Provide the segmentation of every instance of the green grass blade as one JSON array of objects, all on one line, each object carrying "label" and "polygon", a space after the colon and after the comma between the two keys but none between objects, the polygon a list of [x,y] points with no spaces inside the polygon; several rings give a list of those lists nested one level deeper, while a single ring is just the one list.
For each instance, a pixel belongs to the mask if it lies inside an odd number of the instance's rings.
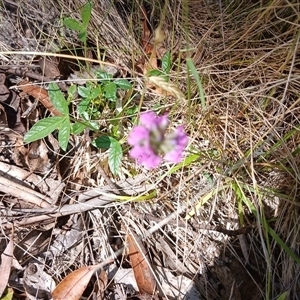
[{"label": "green grass blade", "polygon": [[203,111],[206,107],[206,103],[204,91],[200,77],[193,62],[190,58],[187,58],[186,61],[187,66],[191,72],[195,79],[199,90],[201,102],[202,107]]}]

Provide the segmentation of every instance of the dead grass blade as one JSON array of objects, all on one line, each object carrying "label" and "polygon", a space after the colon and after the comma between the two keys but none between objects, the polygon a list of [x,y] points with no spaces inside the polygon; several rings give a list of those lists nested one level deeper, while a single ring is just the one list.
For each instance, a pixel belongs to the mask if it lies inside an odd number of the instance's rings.
[{"label": "dead grass blade", "polygon": [[10,235],[10,240],[4,251],[1,255],[1,259],[0,272],[1,276],[0,277],[0,297],[1,297],[5,290],[7,286],[11,271],[11,267],[13,262],[14,239],[14,228],[12,228],[11,237]]}]

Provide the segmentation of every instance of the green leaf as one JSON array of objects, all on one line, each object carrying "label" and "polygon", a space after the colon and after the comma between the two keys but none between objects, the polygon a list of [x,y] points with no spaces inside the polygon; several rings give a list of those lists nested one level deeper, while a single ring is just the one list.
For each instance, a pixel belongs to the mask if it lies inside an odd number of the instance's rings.
[{"label": "green leaf", "polygon": [[107,82],[109,83],[105,84],[103,91],[104,91],[105,95],[106,98],[111,100],[115,100],[117,97],[116,92],[117,94],[117,85],[113,82]]},{"label": "green leaf", "polygon": [[70,101],[73,100],[75,97],[76,90],[77,88],[75,84],[74,84],[70,86],[67,92],[68,94],[68,102],[72,102]]},{"label": "green leaf", "polygon": [[65,151],[66,151],[68,144],[70,136],[70,129],[71,129],[69,117],[67,115],[63,121],[60,126],[59,130],[58,139],[60,147]]},{"label": "green leaf", "polygon": [[139,111],[139,106],[137,105],[133,105],[133,106],[126,109],[125,112],[126,116],[130,117],[133,123],[135,123],[137,118],[137,114],[138,116],[137,112]]},{"label": "green leaf", "polygon": [[293,252],[289,246],[284,243],[284,242],[277,234],[269,225],[267,225],[268,229],[269,232],[272,237],[278,244],[281,248],[285,250],[288,255],[299,265],[300,263],[300,258]]},{"label": "green leaf", "polygon": [[81,114],[81,116],[84,120],[89,121],[90,120],[90,116],[88,112],[87,111],[83,111]]},{"label": "green leaf", "polygon": [[84,98],[77,106],[77,110],[80,115],[81,115],[85,112],[86,112],[89,106],[91,100],[88,98]]},{"label": "green leaf", "polygon": [[85,42],[86,42],[87,38],[87,32],[85,28],[84,30],[83,30],[78,33],[78,37],[80,41]]},{"label": "green leaf", "polygon": [[78,89],[78,94],[82,97],[87,98],[89,97],[91,92],[90,89],[82,86],[79,86]]},{"label": "green leaf", "polygon": [[80,134],[87,126],[84,124],[76,122],[77,123],[73,123],[71,129],[73,134]]},{"label": "green leaf", "polygon": [[119,173],[123,155],[122,147],[118,141],[110,137],[111,142],[111,146],[109,150],[109,154],[108,161],[111,172],[115,175],[119,175],[117,174]]},{"label": "green leaf", "polygon": [[171,54],[169,50],[168,52],[166,52],[162,59],[162,68],[163,72],[166,72],[164,73],[169,74],[171,67]]},{"label": "green leaf", "polygon": [[148,77],[153,76],[160,76],[165,74],[161,71],[159,70],[154,69],[156,70],[151,70],[147,72],[147,75]]},{"label": "green leaf", "polygon": [[96,138],[92,143],[92,145],[98,148],[103,149],[109,149],[111,146],[111,138],[107,136],[103,136]]},{"label": "green leaf", "polygon": [[98,86],[92,89],[90,95],[91,98],[94,99],[98,98],[99,96],[100,94],[101,96],[102,91],[101,86],[98,85]]},{"label": "green leaf", "polygon": [[9,300],[14,299],[14,292],[12,288],[6,288],[0,299],[3,300]]},{"label": "green leaf", "polygon": [[97,70],[96,72],[95,70],[95,74],[98,79],[111,79],[112,77],[113,76],[105,71],[101,70]]},{"label": "green leaf", "polygon": [[84,26],[87,27],[91,17],[92,5],[92,4],[89,0],[84,6],[81,12],[81,16],[82,20]]},{"label": "green leaf", "polygon": [[95,121],[89,121],[88,123],[92,129],[93,130],[99,130],[99,128],[100,128],[98,123]]},{"label": "green leaf", "polygon": [[189,70],[190,70],[193,75],[195,79],[199,90],[201,101],[202,109],[205,109],[206,107],[206,103],[204,91],[200,77],[192,60],[193,59],[187,58],[186,61],[187,66]]},{"label": "green leaf", "polygon": [[167,173],[167,174],[171,174],[184,167],[191,165],[191,163],[197,160],[202,155],[198,154],[192,154],[187,157],[181,162],[170,169]]},{"label": "green leaf", "polygon": [[128,90],[132,88],[132,85],[128,80],[124,79],[116,79],[115,82],[116,85],[120,88],[124,90]]},{"label": "green leaf", "polygon": [[69,115],[68,103],[65,98],[63,94],[59,88],[56,83],[52,82],[49,84],[49,88],[48,91],[49,97],[54,107],[60,112],[65,115]]},{"label": "green leaf", "polygon": [[72,18],[65,18],[63,22],[65,26],[67,26],[69,29],[77,31],[80,31],[85,29],[83,25],[83,24]]},{"label": "green leaf", "polygon": [[286,291],[280,295],[277,299],[278,300],[283,300],[287,299],[288,293],[288,291]]},{"label": "green leaf", "polygon": [[47,136],[56,129],[58,129],[63,121],[65,120],[65,117],[55,116],[54,117],[50,117],[45,119],[43,119],[34,124],[32,128],[25,134],[24,138],[24,142],[27,143],[35,141],[43,138]]}]

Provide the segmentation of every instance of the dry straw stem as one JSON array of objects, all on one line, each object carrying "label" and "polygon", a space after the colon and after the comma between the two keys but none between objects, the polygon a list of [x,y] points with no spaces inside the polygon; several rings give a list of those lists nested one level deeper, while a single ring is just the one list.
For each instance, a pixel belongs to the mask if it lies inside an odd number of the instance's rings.
[{"label": "dry straw stem", "polygon": [[0,55],[23,55],[42,56],[47,56],[65,58],[74,59],[87,62],[100,64],[104,65],[113,66],[117,68],[121,68],[121,67],[115,64],[99,60],[85,57],[73,55],[69,55],[60,53],[47,52],[27,51],[2,51],[1,53],[0,51]]}]

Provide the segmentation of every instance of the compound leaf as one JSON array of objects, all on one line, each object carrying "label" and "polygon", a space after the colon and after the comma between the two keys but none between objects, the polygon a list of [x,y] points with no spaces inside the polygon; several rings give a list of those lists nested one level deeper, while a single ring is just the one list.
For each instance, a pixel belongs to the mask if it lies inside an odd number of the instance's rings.
[{"label": "compound leaf", "polygon": [[85,42],[86,42],[87,38],[87,33],[86,29],[81,30],[78,34],[78,37],[80,41]]},{"label": "compound leaf", "polygon": [[72,133],[77,135],[81,133],[87,126],[84,124],[76,122],[77,123],[73,123],[72,126]]},{"label": "compound leaf", "polygon": [[65,115],[68,115],[69,113],[68,107],[68,103],[65,98],[63,94],[59,88],[56,83],[52,82],[49,84],[49,88],[48,91],[49,97],[54,107],[60,112]]},{"label": "compound leaf", "polygon": [[65,151],[66,151],[68,144],[70,135],[70,131],[71,127],[69,117],[67,117],[69,116],[65,117],[59,128],[58,140],[59,142],[60,147]]},{"label": "compound leaf", "polygon": [[162,59],[162,68],[163,72],[166,72],[164,73],[169,74],[171,67],[171,55],[169,50],[168,52],[166,52]]},{"label": "compound leaf", "polygon": [[122,147],[118,141],[112,138],[110,138],[111,143],[109,151],[109,156],[108,161],[111,172],[115,175],[117,175],[119,172],[123,155]]},{"label": "compound leaf", "polygon": [[117,96],[116,97],[117,89],[117,85],[113,82],[107,82],[109,83],[105,84],[104,89],[105,97],[110,100],[116,100]]},{"label": "compound leaf", "polygon": [[24,138],[24,142],[27,143],[35,141],[43,138],[47,136],[56,129],[58,129],[63,121],[65,120],[65,117],[64,117],[55,116],[44,119],[43,119],[34,124],[32,128],[25,134]]},{"label": "compound leaf", "polygon": [[111,146],[111,138],[107,136],[103,136],[96,138],[92,143],[92,145],[98,148],[103,149],[109,149]]},{"label": "compound leaf", "polygon": [[87,98],[89,97],[91,92],[89,88],[81,86],[79,86],[78,89],[78,94],[82,97]]}]

